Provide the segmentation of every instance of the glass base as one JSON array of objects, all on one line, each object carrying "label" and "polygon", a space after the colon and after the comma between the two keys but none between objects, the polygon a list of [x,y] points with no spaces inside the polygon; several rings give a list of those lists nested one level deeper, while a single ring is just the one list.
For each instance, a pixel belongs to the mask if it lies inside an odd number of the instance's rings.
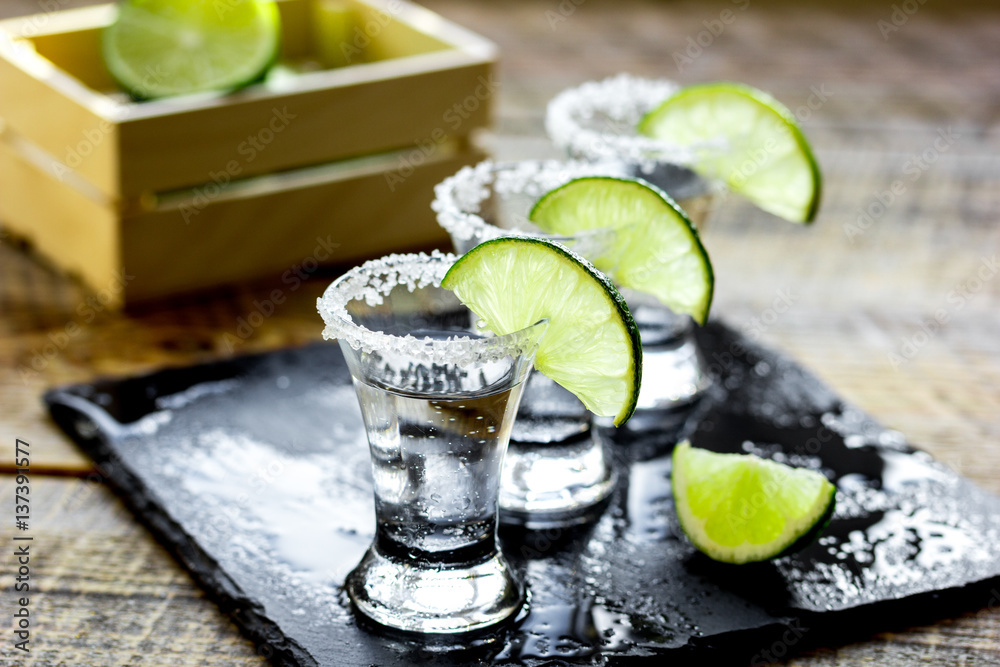
[{"label": "glass base", "polygon": [[[673,423],[673,413],[685,409],[702,397],[713,383],[694,337],[694,322],[690,317],[678,315],[644,295],[627,290],[623,290],[637,324],[643,344],[643,363],[642,380],[635,413],[623,428],[634,431],[660,428],[661,423]],[[598,417],[594,421],[602,427],[614,426],[611,418]]]},{"label": "glass base", "polygon": [[[713,383],[706,371],[704,362],[691,334],[674,345],[643,346],[643,379],[634,415],[622,428],[632,432],[656,430],[671,431],[676,425],[679,417],[703,397]],[[609,417],[595,417],[595,423],[602,428],[613,428],[613,420]]]},{"label": "glass base", "polygon": [[525,590],[500,553],[477,564],[461,567],[440,568],[432,566],[419,566],[410,560],[403,561],[381,554],[373,544],[347,579],[346,589],[357,610],[375,622],[400,631],[439,634],[450,634],[476,631],[500,623],[517,614],[525,604]]},{"label": "glass base", "polygon": [[616,478],[603,441],[592,427],[592,415],[576,397],[550,379],[536,372],[529,377],[518,415],[513,427],[501,474],[499,501],[501,523],[535,529],[571,526],[588,522],[602,511],[601,502],[609,496],[615,486]]},{"label": "glass base", "polygon": [[643,347],[643,379],[637,403],[637,412],[653,410],[659,411],[677,409],[697,399],[711,384],[711,379],[706,372],[702,358],[693,338],[693,334],[689,332],[674,345],[651,345]]},{"label": "glass base", "polygon": [[510,442],[502,473],[500,504],[500,523],[535,529],[572,526],[589,522],[599,514],[602,508],[601,504],[613,491],[617,477],[605,454],[605,448],[596,433],[588,431],[580,437],[566,441],[548,444]]}]

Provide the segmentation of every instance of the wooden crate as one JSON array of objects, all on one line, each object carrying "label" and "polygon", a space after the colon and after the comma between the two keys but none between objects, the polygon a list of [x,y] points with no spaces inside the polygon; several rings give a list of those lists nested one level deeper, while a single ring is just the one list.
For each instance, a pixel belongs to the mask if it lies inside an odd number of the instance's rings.
[{"label": "wooden crate", "polygon": [[326,261],[336,263],[445,240],[429,209],[434,182],[483,157],[473,146],[471,136],[490,122],[494,84],[495,46],[422,8],[397,0],[279,0],[283,26],[282,63],[265,82],[229,95],[208,94],[136,103],[117,90],[100,60],[100,31],[114,18],[112,5],[57,12],[0,22],[0,219],[7,230],[30,241],[39,252],[100,291],[129,275],[118,301],[133,301],[280,273],[313,256],[319,238],[338,246]]}]

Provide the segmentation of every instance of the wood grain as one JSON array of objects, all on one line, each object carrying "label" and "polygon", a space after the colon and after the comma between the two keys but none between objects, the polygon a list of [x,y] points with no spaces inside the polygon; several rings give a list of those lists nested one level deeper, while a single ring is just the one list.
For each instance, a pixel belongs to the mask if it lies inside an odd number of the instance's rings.
[{"label": "wood grain", "polygon": [[[825,196],[819,220],[809,229],[779,223],[730,196],[711,221],[705,239],[718,273],[716,314],[790,352],[851,400],[990,491],[1000,490],[1000,274],[976,280],[1000,248],[1000,67],[1000,15],[993,5],[972,2],[926,3],[885,38],[877,22],[891,18],[893,3],[675,2],[588,0],[582,4],[518,0],[501,4],[427,0],[429,8],[498,42],[503,54],[497,128],[487,141],[500,158],[558,156],[544,136],[544,103],[561,88],[622,71],[687,80],[738,79],[770,90],[795,110],[807,104],[813,86],[830,94],[803,122],[825,173]],[[36,470],[86,476],[90,464],[47,422],[38,397],[50,385],[298,344],[320,336],[313,303],[330,275],[316,276],[287,293],[287,300],[244,340],[236,329],[275,285],[239,286],[118,316],[88,311],[88,293],[5,241],[0,244],[0,401],[4,436],[31,440]],[[101,484],[37,477],[38,535],[45,538],[39,636],[38,665],[260,665],[252,647]],[[984,609],[922,627],[895,630],[846,646],[817,649],[785,664],[812,667],[828,665],[1000,665],[1000,608]],[[737,17],[680,71],[674,58],[728,7]],[[847,232],[897,179],[906,189],[856,236]],[[18,0],[0,6],[3,16],[38,10],[34,1]],[[66,345],[52,343],[71,321],[82,326]],[[921,333],[943,308],[945,321],[930,336]],[[956,136],[942,151],[933,144],[950,127]],[[0,664],[14,664],[0,644]],[[792,303],[778,313],[783,294]]]},{"label": "wood grain", "polygon": [[[29,657],[14,651],[7,640],[0,647],[0,664],[42,667],[52,665],[198,665],[251,667],[267,665],[253,646],[200,590],[147,531],[133,520],[127,509],[102,484],[87,481],[36,477],[32,483],[32,505],[36,516],[30,546],[32,577],[29,608],[34,620]],[[16,572],[9,559],[5,557],[0,574],[5,582],[12,580]],[[0,600],[5,610],[14,609],[14,595],[6,585]],[[0,495],[6,507],[13,503],[13,487],[5,485]]]}]

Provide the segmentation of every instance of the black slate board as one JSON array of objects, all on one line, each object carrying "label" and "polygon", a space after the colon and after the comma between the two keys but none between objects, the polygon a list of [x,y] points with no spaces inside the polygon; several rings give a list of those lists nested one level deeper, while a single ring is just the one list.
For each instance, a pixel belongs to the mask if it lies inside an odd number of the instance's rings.
[{"label": "black slate board", "polygon": [[[206,365],[53,390],[44,397],[56,422],[96,461],[137,514],[276,665],[323,666],[498,664],[504,665],[661,664],[666,656],[675,663],[760,664],[812,645],[836,642],[999,602],[990,598],[1000,580],[1000,499],[987,494],[841,400],[800,366],[714,322],[697,334],[717,380],[711,394],[668,429],[640,437],[611,432],[622,480],[600,520],[583,529],[529,533],[502,529],[503,548],[530,585],[532,606],[516,622],[473,638],[428,640],[383,632],[356,619],[340,586],[367,546],[373,533],[369,456],[356,400],[338,345],[322,344]],[[669,494],[670,449],[680,436],[717,451],[748,451],[822,469],[838,483],[838,509],[825,535],[797,555],[768,563],[735,567],[713,563],[682,539]]]}]

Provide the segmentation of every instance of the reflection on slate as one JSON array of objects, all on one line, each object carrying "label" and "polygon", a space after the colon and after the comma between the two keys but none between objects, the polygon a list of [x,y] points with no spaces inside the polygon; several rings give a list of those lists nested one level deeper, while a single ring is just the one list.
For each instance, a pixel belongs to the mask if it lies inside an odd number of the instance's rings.
[{"label": "reflection on slate", "polygon": [[[1000,503],[841,400],[793,361],[753,345],[717,321],[698,333],[717,381],[712,393],[673,429],[638,438],[613,433],[621,482],[601,520],[584,529],[530,533],[502,531],[503,545],[531,588],[531,609],[512,625],[472,638],[430,641],[385,633],[358,621],[339,587],[372,538],[374,521],[367,446],[355,396],[337,344],[323,344],[135,378],[53,390],[45,397],[54,418],[102,467],[138,515],[179,558],[275,665],[630,664],[661,664],[665,654],[678,663],[724,657],[733,663],[761,663],[814,644],[842,641],[886,628],[987,606],[1000,574]],[[749,451],[793,464],[821,469],[839,484],[837,512],[825,535],[796,556],[750,566],[723,566],[701,556],[680,535],[669,490],[670,450],[680,436],[716,451]]]}]

